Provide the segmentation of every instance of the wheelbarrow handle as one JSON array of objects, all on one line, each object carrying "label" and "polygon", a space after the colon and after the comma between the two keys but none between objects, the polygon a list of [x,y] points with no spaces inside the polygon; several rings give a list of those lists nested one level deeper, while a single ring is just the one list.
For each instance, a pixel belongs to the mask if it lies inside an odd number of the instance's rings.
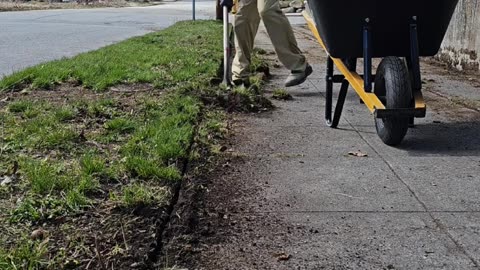
[{"label": "wheelbarrow handle", "polygon": [[230,61],[230,56],[229,35],[229,10],[227,6],[223,6],[223,38],[224,60],[224,72],[223,83],[230,85],[230,77],[229,79],[230,69],[229,65]]}]

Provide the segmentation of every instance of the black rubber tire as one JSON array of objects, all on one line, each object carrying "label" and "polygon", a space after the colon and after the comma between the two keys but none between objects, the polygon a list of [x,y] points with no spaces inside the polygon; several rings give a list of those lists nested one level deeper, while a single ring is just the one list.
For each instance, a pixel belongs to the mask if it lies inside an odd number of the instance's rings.
[{"label": "black rubber tire", "polygon": [[[407,108],[411,107],[412,91],[409,73],[404,61],[397,57],[386,57],[381,62],[379,66],[375,77],[374,92],[385,105],[387,109],[403,108]],[[407,133],[409,126],[409,118],[401,117],[391,117],[387,118],[375,118],[375,122],[377,133],[378,135],[385,144],[393,146],[399,145]]]}]

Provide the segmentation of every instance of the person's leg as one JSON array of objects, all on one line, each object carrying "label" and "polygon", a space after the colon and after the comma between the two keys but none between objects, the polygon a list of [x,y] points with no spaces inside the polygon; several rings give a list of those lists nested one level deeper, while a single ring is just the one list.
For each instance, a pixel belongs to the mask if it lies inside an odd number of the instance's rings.
[{"label": "person's leg", "polygon": [[281,10],[278,0],[258,0],[258,10],[261,18],[264,24],[280,61],[287,69],[296,72],[303,72],[307,67],[307,63],[305,58],[298,46],[290,23],[285,15]]},{"label": "person's leg", "polygon": [[257,0],[239,0],[238,5],[238,10],[234,17],[234,22],[233,22],[235,38],[235,44],[236,54],[232,66],[233,81],[248,79],[250,72],[251,54],[254,47],[254,41],[260,21],[260,19],[257,8]]}]

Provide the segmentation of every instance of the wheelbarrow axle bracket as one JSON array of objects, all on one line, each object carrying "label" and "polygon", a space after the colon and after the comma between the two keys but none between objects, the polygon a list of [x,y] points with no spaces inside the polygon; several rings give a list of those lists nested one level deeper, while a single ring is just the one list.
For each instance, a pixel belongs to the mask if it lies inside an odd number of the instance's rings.
[{"label": "wheelbarrow axle bracket", "polygon": [[363,47],[364,69],[364,88],[366,92],[371,92],[372,90],[372,81],[373,83],[372,76],[372,37],[371,30],[369,24],[370,20],[371,19],[367,18],[366,23],[363,29]]},{"label": "wheelbarrow axle bracket", "polygon": [[375,109],[374,114],[375,118],[422,118],[426,116],[426,109],[424,108],[399,108],[395,109],[383,109],[379,110]]}]

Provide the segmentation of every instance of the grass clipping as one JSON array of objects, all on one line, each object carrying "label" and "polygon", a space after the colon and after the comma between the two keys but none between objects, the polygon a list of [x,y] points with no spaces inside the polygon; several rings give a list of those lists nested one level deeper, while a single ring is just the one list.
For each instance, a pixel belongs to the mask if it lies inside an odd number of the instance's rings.
[{"label": "grass clipping", "polygon": [[[216,76],[222,54],[221,24],[211,21],[179,23],[165,30],[129,40],[69,59],[50,62],[18,72],[0,81],[0,197],[0,269],[62,269],[66,268],[93,269],[129,269],[139,264],[155,239],[155,223],[161,210],[170,200],[172,184],[181,179],[183,165],[191,156],[189,150],[196,133],[197,123],[207,114],[201,97],[206,93],[215,92],[208,82]],[[212,131],[202,129],[203,134]],[[212,125],[219,131],[218,124]]]}]

